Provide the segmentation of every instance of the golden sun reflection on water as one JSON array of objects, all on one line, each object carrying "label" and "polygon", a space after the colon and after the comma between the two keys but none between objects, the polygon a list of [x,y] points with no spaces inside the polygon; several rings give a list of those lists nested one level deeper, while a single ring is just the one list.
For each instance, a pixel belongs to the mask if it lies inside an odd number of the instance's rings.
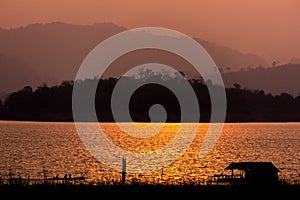
[{"label": "golden sun reflection on water", "polygon": [[[162,128],[159,132],[154,135],[150,137],[142,138],[134,137],[123,131],[115,124],[101,124],[101,126],[106,135],[110,140],[112,143],[128,151],[139,153],[145,153],[156,150],[160,149],[171,141],[174,137],[178,131],[179,129],[180,124],[174,124],[171,126],[167,125],[169,124],[164,124],[163,123]],[[146,127],[148,123],[137,123],[131,124],[129,123],[125,125],[133,131],[135,130],[135,126],[144,127]]]},{"label": "golden sun reflection on water", "polygon": [[[245,161],[271,161],[281,170],[281,174],[290,179],[299,179],[300,171],[300,123],[226,123],[217,143],[208,155],[200,159],[198,156],[199,149],[205,137],[209,124],[205,123],[199,123],[197,134],[191,145],[184,154],[170,165],[166,166],[162,169],[148,173],[143,173],[127,174],[127,181],[138,179],[143,182],[149,182],[153,183],[164,182],[177,184],[185,182],[194,182],[201,181],[214,174],[223,172],[223,169],[232,162]],[[0,121],[0,167],[1,177],[5,176],[11,172],[16,174],[19,173],[24,177],[52,177],[57,175],[62,176],[69,174],[76,176],[84,175],[88,181],[97,182],[99,181],[112,183],[121,179],[121,173],[109,168],[97,160],[86,150],[77,133],[73,123],[43,122],[24,122]],[[165,123],[160,132],[148,138],[135,138],[119,129],[115,123],[101,123],[100,125],[109,139],[116,145],[129,151],[138,152],[147,152],[159,149],[170,142],[178,130],[180,124]],[[124,124],[129,128],[136,125],[134,124]],[[148,124],[137,124],[139,126],[145,126]],[[188,125],[184,130],[188,132]]]}]

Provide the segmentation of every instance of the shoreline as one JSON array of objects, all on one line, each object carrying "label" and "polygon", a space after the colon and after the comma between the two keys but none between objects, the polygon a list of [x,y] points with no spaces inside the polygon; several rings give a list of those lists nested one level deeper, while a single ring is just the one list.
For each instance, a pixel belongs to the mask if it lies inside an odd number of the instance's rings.
[{"label": "shoreline", "polygon": [[281,194],[290,195],[300,194],[300,185],[233,185],[77,185],[59,184],[55,185],[41,184],[35,185],[0,185],[0,193],[19,194],[17,193],[28,194],[37,194],[41,193],[54,194],[95,194],[108,193],[112,194],[123,193],[187,193],[194,193],[215,195],[226,194],[240,194],[255,195],[259,194],[272,195],[277,195]]},{"label": "shoreline", "polygon": [[[64,120],[26,120],[8,119],[0,119],[0,122],[26,122],[39,123],[37,122],[46,123],[69,123],[75,123],[74,121]],[[159,123],[168,123],[173,124],[180,123],[184,124],[195,123],[202,123],[206,124],[211,123],[223,123],[221,122],[212,122],[206,121],[200,122],[202,121],[196,122],[172,122],[174,121],[168,122],[150,122],[144,121],[130,122],[124,121],[120,122],[108,121],[99,121],[95,123]],[[225,121],[224,124],[231,124],[246,123],[244,124],[251,123],[300,123],[300,121]],[[76,123],[94,123],[96,122],[84,121],[80,121]]]}]

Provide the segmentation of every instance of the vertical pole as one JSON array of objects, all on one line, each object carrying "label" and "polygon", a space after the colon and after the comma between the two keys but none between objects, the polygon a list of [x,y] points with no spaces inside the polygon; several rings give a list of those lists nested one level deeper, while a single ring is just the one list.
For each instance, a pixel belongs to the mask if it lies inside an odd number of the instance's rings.
[{"label": "vertical pole", "polygon": [[123,155],[122,162],[122,183],[123,185],[126,181],[126,159]]},{"label": "vertical pole", "polygon": [[44,178],[43,182],[45,186],[47,184],[47,180],[45,179],[47,179],[46,174],[46,170],[44,165],[43,168],[43,177],[44,175],[43,180]]}]

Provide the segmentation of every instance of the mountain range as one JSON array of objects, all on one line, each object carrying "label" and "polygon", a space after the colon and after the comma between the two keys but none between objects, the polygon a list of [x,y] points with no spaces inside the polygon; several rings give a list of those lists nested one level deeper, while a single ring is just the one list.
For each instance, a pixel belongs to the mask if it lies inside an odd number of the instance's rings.
[{"label": "mountain range", "polygon": [[[23,27],[12,29],[0,29],[0,92],[10,92],[22,89],[25,85],[29,85],[34,88],[44,83],[51,85],[59,84],[64,80],[73,80],[80,65],[88,53],[100,42],[113,35],[128,29],[112,23],[99,23],[91,25],[76,25],[57,22],[43,24],[31,24]],[[214,60],[218,67],[231,72],[235,72],[250,65],[257,66],[266,66],[266,61],[261,57],[254,54],[243,53],[239,51],[210,42],[195,38],[207,51]],[[171,55],[165,52],[163,53],[158,50],[145,50],[145,51],[132,53],[114,62],[114,67],[115,71],[107,72],[107,74],[114,74],[122,72],[126,67],[154,59],[170,65],[176,66],[184,72],[186,63],[179,59],[173,59]],[[193,77],[193,71],[187,71],[187,75]]]},{"label": "mountain range", "polygon": [[[28,84],[34,88],[43,84],[54,85],[60,84],[64,80],[74,80],[77,71],[83,60],[90,51],[102,41],[117,33],[127,30],[126,28],[112,23],[99,23],[91,25],[76,25],[57,22],[43,24],[31,24],[23,27],[12,29],[0,29],[0,100],[8,93],[21,89]],[[290,64],[267,67],[266,61],[259,55],[243,53],[239,51],[197,38],[193,38],[203,46],[213,59],[222,73],[223,79],[226,87],[232,87],[236,83],[245,88],[262,90],[275,94],[286,92],[293,95],[298,95],[300,91],[298,87],[300,83],[298,76],[300,72],[299,58],[292,58]],[[149,62],[156,62],[175,67],[186,74],[190,78],[196,78],[200,76],[187,61],[171,53],[158,50],[147,49],[140,51],[131,52],[121,56],[111,64],[104,74],[107,76],[119,76],[132,66]]]}]

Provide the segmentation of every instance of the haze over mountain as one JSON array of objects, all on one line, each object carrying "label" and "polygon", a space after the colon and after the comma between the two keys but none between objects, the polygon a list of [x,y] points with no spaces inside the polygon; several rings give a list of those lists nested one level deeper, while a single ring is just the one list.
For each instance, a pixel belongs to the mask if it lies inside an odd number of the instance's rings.
[{"label": "haze over mountain", "polygon": [[[73,80],[80,65],[85,57],[97,44],[110,36],[125,30],[125,28],[112,23],[100,23],[92,25],[75,25],[56,22],[45,24],[32,24],[27,26],[14,29],[0,29],[0,91],[11,92],[23,88],[25,84],[35,87],[45,82],[49,85],[59,84],[64,80]],[[195,39],[205,48],[215,61],[219,68],[228,69],[232,71],[237,71],[250,65],[266,65],[265,61],[262,57],[252,54],[245,54],[235,50],[199,39]],[[171,59],[170,55],[162,54],[155,50],[151,52],[139,52],[123,59],[122,62],[115,62],[114,69],[118,71],[120,69],[133,64],[150,60],[155,58],[165,63],[179,67],[184,67],[178,59]],[[111,71],[112,75],[117,72]],[[188,71],[187,74],[192,73],[192,71]],[[145,54],[150,53],[150,56]],[[132,61],[136,59],[139,61]]]}]

